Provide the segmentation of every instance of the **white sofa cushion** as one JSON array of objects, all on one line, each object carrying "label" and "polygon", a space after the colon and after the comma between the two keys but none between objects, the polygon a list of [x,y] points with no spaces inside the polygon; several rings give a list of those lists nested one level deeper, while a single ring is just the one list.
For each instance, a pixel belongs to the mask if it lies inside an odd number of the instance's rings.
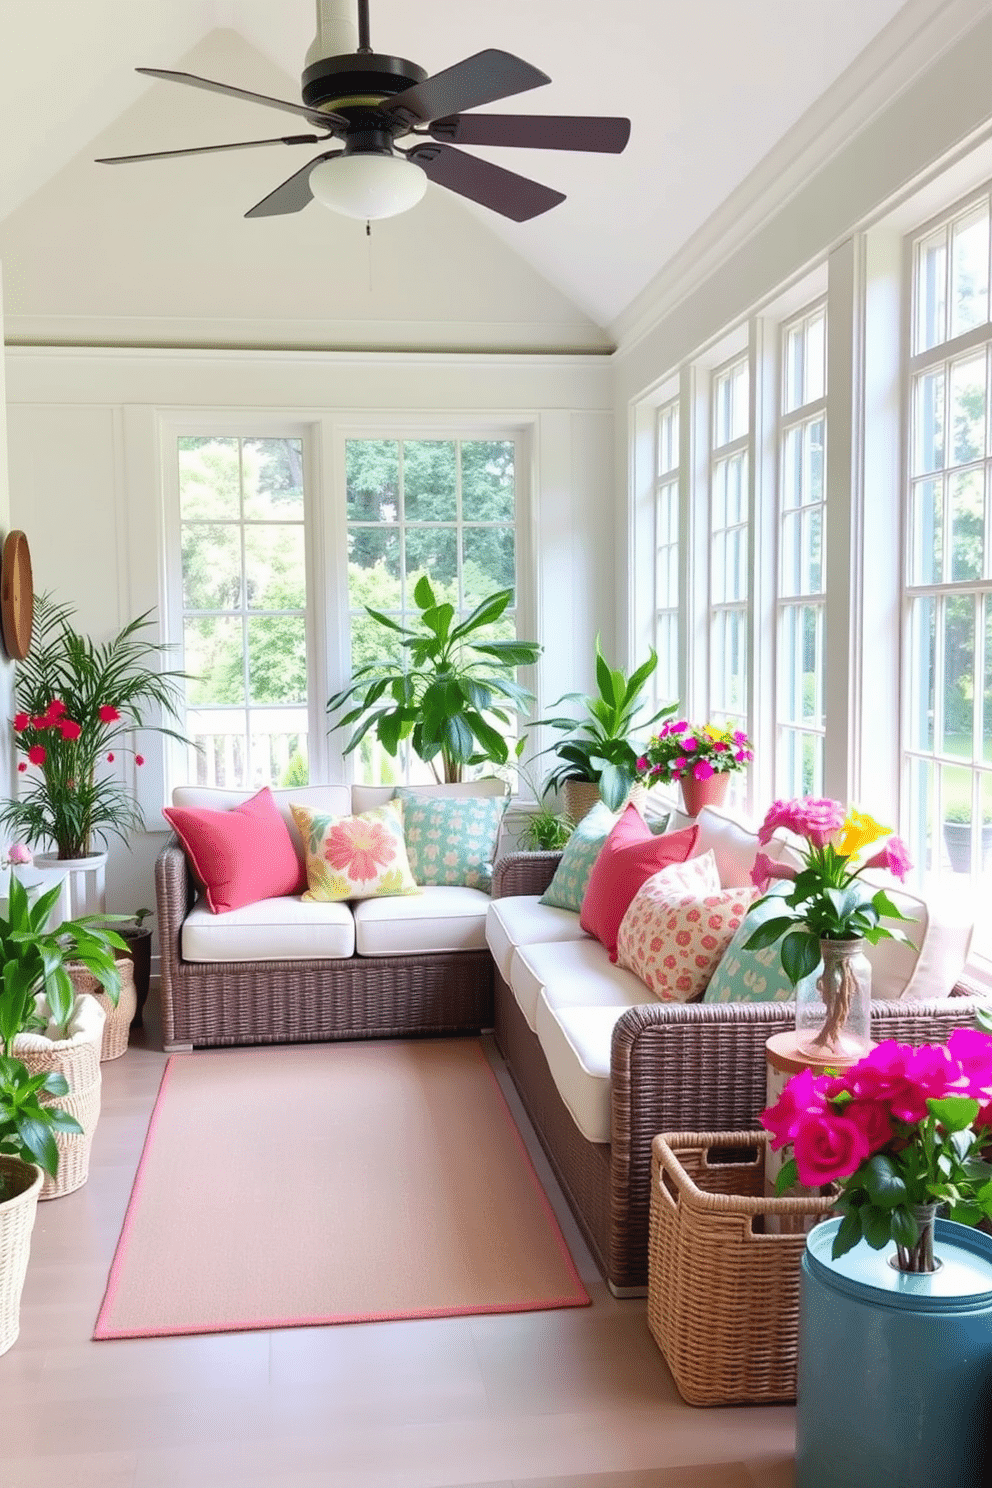
[{"label": "white sofa cushion", "polygon": [[221,915],[212,914],[203,898],[197,902],[183,923],[181,941],[183,960],[195,962],[230,962],[234,961],[340,959],[352,956],[355,951],[355,923],[350,907],[343,903],[318,904],[304,901],[298,895],[262,900]]},{"label": "white sofa cushion", "polygon": [[486,913],[490,902],[489,895],[477,889],[461,886],[425,886],[419,895],[406,897],[379,897],[353,903],[357,953],[364,956],[433,953],[484,949]]},{"label": "white sofa cushion", "polygon": [[610,963],[605,948],[591,936],[578,940],[518,947],[511,958],[509,984],[519,1007],[532,1031],[538,1032],[538,1007],[542,999],[554,1008],[572,1005],[616,1005],[625,1007],[656,1001],[651,992],[630,973]]},{"label": "white sofa cushion", "polygon": [[[428,796],[482,797],[497,797],[505,795],[507,789],[506,782],[497,777],[485,777],[478,780],[465,782],[416,784],[408,787],[419,795]],[[351,787],[351,811],[358,813],[377,808],[396,795],[396,786],[372,786],[356,784]]]},{"label": "white sofa cushion", "polygon": [[513,952],[518,946],[589,938],[581,927],[578,915],[573,912],[541,903],[538,896],[506,896],[491,902],[487,913],[486,939],[497,967],[505,982],[510,983],[510,968]]},{"label": "white sofa cushion", "polygon": [[[303,843],[290,811],[290,802],[335,815],[349,815],[352,810],[352,787],[345,785],[321,785],[272,790],[272,796],[289,830],[302,871],[305,862]],[[221,811],[230,809],[245,802],[256,794],[258,790],[242,790],[188,785],[175,787],[171,795],[174,807]]]}]

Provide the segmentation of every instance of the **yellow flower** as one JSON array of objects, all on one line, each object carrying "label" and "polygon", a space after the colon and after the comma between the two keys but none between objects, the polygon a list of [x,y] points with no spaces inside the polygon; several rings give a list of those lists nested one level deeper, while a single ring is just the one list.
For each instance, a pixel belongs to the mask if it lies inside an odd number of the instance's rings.
[{"label": "yellow flower", "polygon": [[846,858],[852,858],[862,851],[865,847],[891,834],[892,829],[880,824],[870,816],[859,812],[852,806],[832,846],[838,854]]}]

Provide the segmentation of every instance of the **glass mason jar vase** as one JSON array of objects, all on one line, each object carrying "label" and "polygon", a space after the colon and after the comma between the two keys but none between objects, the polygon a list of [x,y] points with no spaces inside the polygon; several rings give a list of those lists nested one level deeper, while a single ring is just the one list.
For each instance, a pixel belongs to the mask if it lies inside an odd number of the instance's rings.
[{"label": "glass mason jar vase", "polygon": [[843,940],[820,939],[822,969],[798,984],[796,1003],[796,1039],[799,1050],[820,1062],[832,1056],[848,1061],[859,1059],[870,1050],[871,965],[864,951],[864,938]]}]

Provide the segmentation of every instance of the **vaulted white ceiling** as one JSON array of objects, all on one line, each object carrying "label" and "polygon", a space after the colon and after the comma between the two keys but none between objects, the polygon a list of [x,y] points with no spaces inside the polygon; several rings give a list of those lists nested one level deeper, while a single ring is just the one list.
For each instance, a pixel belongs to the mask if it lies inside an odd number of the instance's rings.
[{"label": "vaulted white ceiling", "polygon": [[[380,228],[378,273],[387,293],[378,315],[408,320],[411,282],[422,278],[422,296],[439,307],[449,282],[455,319],[473,320],[473,306],[460,295],[455,259],[469,257],[475,288],[497,259],[509,270],[504,294],[526,320],[539,286],[564,344],[608,345],[610,326],[771,152],[832,118],[860,88],[901,50],[940,6],[936,0],[548,0],[370,0],[374,49],[408,58],[434,73],[489,45],[512,51],[550,74],[550,85],[494,106],[492,111],[622,114],[632,118],[632,141],[621,157],[543,151],[481,150],[477,152],[568,193],[565,203],[531,222],[518,225],[432,186],[420,207]],[[120,270],[110,244],[126,237],[129,271],[137,281],[150,275],[152,246],[174,235],[176,253],[213,253],[210,303],[216,307],[225,261],[235,285],[241,275],[284,272],[288,282],[333,275],[340,298],[313,312],[335,322],[373,271],[361,224],[343,223],[314,203],[298,217],[245,223],[242,213],[305,162],[305,146],[106,168],[92,164],[94,154],[187,147],[287,132],[286,116],[245,103],[148,79],[133,72],[137,65],[205,71],[222,81],[297,100],[304,55],[315,30],[311,0],[0,0],[0,250],[13,320],[51,316],[99,317]],[[289,288],[268,313],[286,327],[301,316]],[[53,233],[67,274],[60,288],[53,267]],[[107,224],[107,262],[94,235],[94,221]]]}]

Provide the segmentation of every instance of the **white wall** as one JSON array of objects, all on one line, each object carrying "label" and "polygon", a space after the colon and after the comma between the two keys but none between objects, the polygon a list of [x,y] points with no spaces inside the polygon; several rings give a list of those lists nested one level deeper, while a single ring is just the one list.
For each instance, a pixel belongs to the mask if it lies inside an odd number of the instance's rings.
[{"label": "white wall", "polygon": [[[13,737],[5,721],[13,716],[13,689],[15,666],[0,645],[0,795],[9,799],[13,792],[15,775]],[[11,521],[7,453],[5,379],[5,357],[3,351],[3,281],[0,273],[0,542],[14,525]]]},{"label": "white wall", "polygon": [[[164,613],[164,559],[158,421],[201,413],[278,415],[317,427],[320,458],[316,484],[329,530],[343,511],[343,492],[336,488],[332,444],[338,427],[401,418],[404,423],[476,420],[503,422],[529,431],[533,453],[529,521],[521,553],[533,581],[522,580],[522,628],[545,644],[536,685],[545,704],[563,692],[594,686],[593,643],[598,630],[608,650],[615,646],[613,590],[614,548],[612,379],[607,358],[294,353],[105,351],[9,348],[8,403],[12,520],[27,531],[34,555],[36,586],[75,606],[78,628],[104,640],[133,615],[153,607]],[[108,906],[127,910],[152,901],[152,876],[162,801],[147,766],[140,783],[150,831],[128,851],[114,846],[108,868]]]}]

